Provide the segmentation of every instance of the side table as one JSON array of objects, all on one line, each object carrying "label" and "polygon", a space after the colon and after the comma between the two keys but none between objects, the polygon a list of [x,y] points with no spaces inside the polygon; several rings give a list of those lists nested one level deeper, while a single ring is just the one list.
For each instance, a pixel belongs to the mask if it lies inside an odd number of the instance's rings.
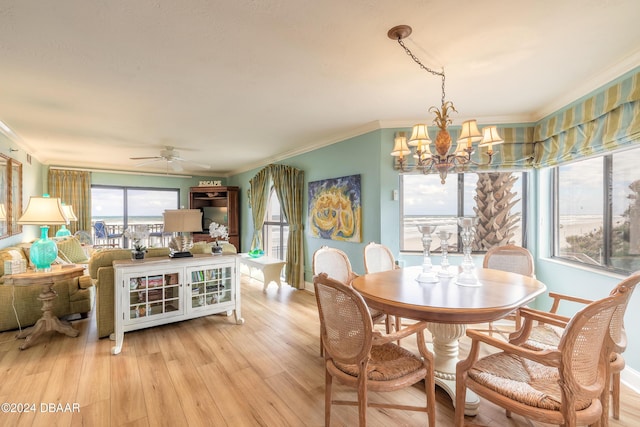
[{"label": "side table", "polygon": [[263,291],[266,291],[268,286],[272,281],[276,283],[280,289],[281,283],[280,276],[282,269],[286,264],[286,262],[274,257],[264,256],[257,258],[253,258],[246,254],[241,254],[240,263],[245,265],[249,268],[250,278],[251,276],[251,268],[259,269],[263,274]]},{"label": "side table", "polygon": [[23,350],[31,346],[36,339],[46,332],[53,330],[71,337],[78,337],[79,331],[73,328],[69,322],[59,320],[53,313],[53,302],[57,296],[56,291],[52,289],[53,284],[57,281],[78,277],[84,274],[84,266],[58,265],[54,265],[50,271],[42,272],[29,271],[28,272],[5,276],[5,285],[23,286],[36,284],[44,287],[38,298],[43,303],[42,308],[43,316],[31,327],[24,329],[21,333],[17,334],[16,338],[25,338],[25,342],[19,348]]}]

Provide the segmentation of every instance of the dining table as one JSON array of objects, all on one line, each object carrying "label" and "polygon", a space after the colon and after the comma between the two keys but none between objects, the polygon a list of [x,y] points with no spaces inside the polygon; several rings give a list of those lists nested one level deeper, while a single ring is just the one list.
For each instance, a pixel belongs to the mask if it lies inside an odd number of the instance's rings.
[{"label": "dining table", "polygon": [[[420,265],[357,276],[351,284],[364,298],[368,306],[394,316],[428,322],[427,328],[432,334],[432,349],[434,356],[434,382],[447,393],[455,404],[455,377],[459,351],[459,339],[464,336],[468,325],[485,323],[497,321],[520,307],[524,306],[546,291],[545,284],[534,278],[504,271],[482,268],[475,269],[473,273],[477,278],[476,286],[460,285],[455,277],[462,271],[456,271],[456,267],[450,267],[451,274],[447,277],[440,277],[433,283],[417,281],[423,269]],[[470,416],[477,415],[480,401],[477,395],[469,390],[466,395],[465,414]]]}]

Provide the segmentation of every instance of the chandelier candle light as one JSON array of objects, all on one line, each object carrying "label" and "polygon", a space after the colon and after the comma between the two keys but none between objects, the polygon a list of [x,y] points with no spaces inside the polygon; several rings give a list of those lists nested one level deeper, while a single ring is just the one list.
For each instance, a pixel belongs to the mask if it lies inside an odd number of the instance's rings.
[{"label": "chandelier candle light", "polygon": [[[405,157],[412,154],[410,147],[416,147],[413,156],[416,160],[415,169],[427,174],[434,170],[439,174],[442,184],[444,184],[449,171],[461,172],[467,164],[486,165],[491,163],[494,153],[493,146],[504,142],[498,133],[495,126],[485,128],[482,133],[478,128],[476,120],[469,120],[462,123],[462,128],[457,142],[457,146],[453,153],[449,153],[452,145],[451,137],[447,129],[452,122],[449,116],[452,112],[457,112],[452,102],[445,100],[445,71],[438,72],[427,67],[405,46],[403,39],[409,36],[413,30],[407,25],[400,25],[390,29],[387,34],[389,38],[396,41],[414,61],[424,70],[433,75],[440,76],[442,80],[441,88],[442,92],[440,108],[432,107],[428,111],[435,114],[434,124],[439,128],[434,145],[436,153],[432,153],[430,149],[431,140],[428,133],[428,128],[426,124],[417,124],[413,127],[411,136],[408,143],[404,132],[399,132],[394,141],[394,147],[391,156],[398,157],[399,169],[403,172],[408,172],[412,169],[408,165]],[[472,144],[480,142],[479,147],[487,147],[488,163],[480,164],[470,159],[475,150]]]},{"label": "chandelier candle light", "polygon": [[477,221],[477,217],[460,217],[458,220],[458,224],[461,229],[460,235],[463,245],[463,251],[464,255],[462,264],[461,265],[462,271],[458,276],[456,282],[458,285],[465,286],[480,286],[480,284],[475,273],[475,266],[471,254],[472,249],[471,246],[476,230]]},{"label": "chandelier candle light", "polygon": [[435,283],[439,281],[438,277],[434,271],[430,257],[430,248],[432,240],[432,235],[438,226],[426,224],[420,224],[416,226],[422,234],[423,254],[423,270],[416,280],[421,283]]}]

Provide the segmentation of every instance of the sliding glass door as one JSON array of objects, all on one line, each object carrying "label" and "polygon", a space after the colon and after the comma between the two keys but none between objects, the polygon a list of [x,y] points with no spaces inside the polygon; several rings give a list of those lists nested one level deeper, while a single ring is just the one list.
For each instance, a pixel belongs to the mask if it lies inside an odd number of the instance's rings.
[{"label": "sliding glass door", "polygon": [[[125,247],[129,244],[123,236],[124,230],[128,227],[137,225],[147,227],[152,236],[162,237],[163,223],[163,212],[168,209],[179,209],[180,189],[101,186],[92,186],[92,218],[94,243],[112,246]],[[100,230],[104,224],[104,233]],[[151,240],[150,245],[155,244]]]}]

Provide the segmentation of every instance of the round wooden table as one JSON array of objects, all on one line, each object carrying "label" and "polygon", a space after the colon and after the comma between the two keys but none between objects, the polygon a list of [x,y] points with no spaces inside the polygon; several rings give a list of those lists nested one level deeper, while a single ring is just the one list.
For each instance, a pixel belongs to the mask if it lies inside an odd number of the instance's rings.
[{"label": "round wooden table", "polygon": [[[360,292],[369,306],[395,316],[429,322],[428,328],[433,336],[433,345],[435,376],[435,383],[445,390],[455,403],[455,373],[459,350],[458,339],[465,335],[467,324],[484,323],[498,320],[518,308],[525,305],[546,291],[546,286],[536,279],[512,273],[488,269],[475,269],[480,286],[473,287],[456,285],[455,278],[442,279],[436,283],[419,283],[416,279],[422,271],[422,267],[417,266],[358,276],[352,283],[353,287]],[[465,415],[477,415],[479,399],[475,393],[468,391],[465,411]]]}]

